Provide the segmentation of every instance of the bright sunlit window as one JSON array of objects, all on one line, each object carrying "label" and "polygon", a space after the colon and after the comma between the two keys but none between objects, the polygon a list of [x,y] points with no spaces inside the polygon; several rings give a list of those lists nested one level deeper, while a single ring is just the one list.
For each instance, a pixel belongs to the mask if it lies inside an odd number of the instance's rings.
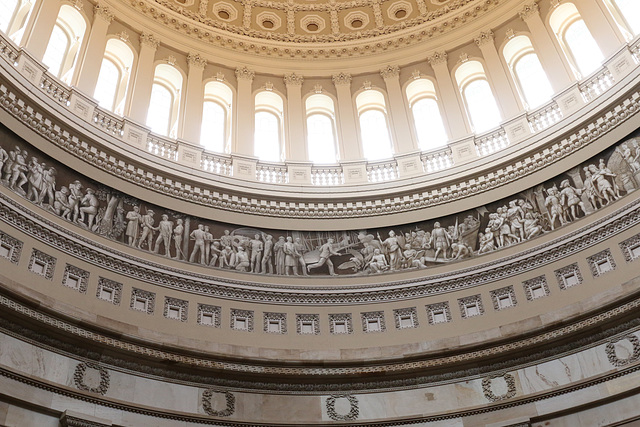
[{"label": "bright sunlit window", "polygon": [[427,150],[439,147],[445,145],[449,139],[444,128],[438,104],[436,100],[432,98],[424,98],[417,101],[412,107],[412,111],[420,148],[422,150]]},{"label": "bright sunlit window", "polygon": [[220,153],[225,151],[225,134],[226,112],[222,105],[217,102],[211,101],[205,101],[203,105],[203,111],[201,131],[201,143],[206,149]]},{"label": "bright sunlit window", "polygon": [[317,93],[308,97],[305,102],[307,118],[307,136],[308,158],[311,161],[318,164],[330,164],[338,162],[338,155],[335,133],[335,112],[333,99],[325,94]]},{"label": "bright sunlit window", "polygon": [[477,134],[498,126],[501,120],[500,114],[488,82],[483,79],[477,79],[466,85],[463,91],[463,95],[468,109],[473,128]]},{"label": "bright sunlit window", "polygon": [[260,111],[255,114],[255,132],[254,141],[255,145],[254,152],[255,156],[264,161],[281,161],[280,132],[280,120],[274,113],[266,111]]},{"label": "bright sunlit window", "polygon": [[86,29],[86,21],[80,12],[74,7],[65,3],[60,8],[56,22],[49,39],[48,45],[43,58],[44,64],[48,66],[51,73],[62,79],[65,83],[70,84],[80,48]]},{"label": "bright sunlit window", "polygon": [[156,83],[153,85],[146,124],[152,131],[161,135],[167,136],[169,131],[173,101],[173,96],[170,90],[162,84]]},{"label": "bright sunlit window", "polygon": [[109,110],[113,110],[116,94],[120,80],[120,71],[114,62],[106,58],[103,60],[94,94],[94,98],[98,101],[100,106]]},{"label": "bright sunlit window", "polygon": [[360,125],[363,143],[364,155],[367,160],[378,160],[392,157],[393,153],[385,114],[381,111],[377,110],[368,110],[360,114]]},{"label": "bright sunlit window", "polygon": [[520,35],[511,39],[504,47],[503,54],[518,88],[523,100],[530,109],[535,108],[550,100],[553,95],[553,90],[550,83],[537,55],[534,51],[530,39],[526,36]]},{"label": "bright sunlit window", "polygon": [[640,34],[640,1],[636,0],[614,0],[614,2],[623,17],[626,21],[631,31],[634,35]]},{"label": "bright sunlit window", "polygon": [[15,13],[16,9],[18,5],[18,0],[3,0],[0,4],[0,31],[6,33],[8,32],[8,28]]},{"label": "bright sunlit window", "polygon": [[61,72],[61,68],[70,44],[69,37],[63,29],[57,24],[53,29],[46,52],[43,58],[43,63],[49,68],[49,72],[59,77]]}]

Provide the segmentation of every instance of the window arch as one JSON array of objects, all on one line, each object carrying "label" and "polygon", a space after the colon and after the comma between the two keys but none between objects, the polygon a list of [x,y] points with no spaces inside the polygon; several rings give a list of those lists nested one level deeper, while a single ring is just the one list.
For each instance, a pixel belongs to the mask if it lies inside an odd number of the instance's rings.
[{"label": "window arch", "polygon": [[3,0],[0,4],[0,31],[4,32],[5,34],[9,34],[9,30],[14,17],[16,13],[20,2],[17,0]]},{"label": "window arch", "polygon": [[231,109],[233,94],[231,89],[224,83],[217,81],[212,81],[205,84],[202,122],[201,127],[200,142],[206,149],[221,153],[229,150],[230,133],[231,123]]},{"label": "window arch", "polygon": [[534,50],[530,40],[527,36],[519,35],[509,40],[503,49],[503,54],[519,92],[523,100],[529,108],[534,108],[539,106],[550,100],[554,93],[547,76],[537,55]]},{"label": "window arch", "polygon": [[446,144],[448,139],[444,126],[436,94],[435,86],[431,80],[421,78],[415,80],[409,84],[405,90],[413,116],[416,133],[418,138],[419,146],[421,150],[428,150],[439,147]]},{"label": "window arch", "polygon": [[282,161],[284,157],[283,152],[284,145],[283,140],[283,126],[284,106],[283,99],[278,95],[271,91],[263,91],[256,94],[255,99],[255,122],[254,145],[254,155],[264,161]]},{"label": "window arch", "polygon": [[570,3],[563,3],[554,10],[550,17],[549,22],[566,56],[573,67],[578,78],[582,78],[600,67],[604,57],[600,49],[574,4]]},{"label": "window arch", "polygon": [[338,160],[334,102],[328,95],[320,94],[313,94],[307,98],[305,102],[307,134],[308,157],[311,162],[323,164],[336,163]]},{"label": "window arch", "polygon": [[359,120],[363,151],[365,159],[370,160],[377,160],[393,157],[393,151],[390,134],[385,101],[384,96],[380,91],[369,89],[360,93],[356,98],[356,103]]},{"label": "window arch", "polygon": [[640,33],[640,3],[636,0],[605,0],[606,5],[612,13],[615,19],[625,32],[630,33],[628,39],[632,38]]},{"label": "window arch", "polygon": [[177,133],[177,122],[180,105],[180,95],[183,81],[183,77],[179,70],[168,64],[158,64],[155,69],[154,79],[146,123],[150,127],[152,131],[165,136],[176,137]]},{"label": "window arch", "polygon": [[501,115],[491,88],[488,81],[482,64],[478,61],[467,61],[460,65],[455,72],[455,78],[459,88],[471,125],[475,132],[480,133],[486,131],[499,125],[501,121]]},{"label": "window arch", "polygon": [[119,114],[123,113],[130,77],[130,71],[134,60],[134,56],[133,52],[129,46],[121,40],[112,38],[107,41],[105,52],[99,75],[94,93],[94,98],[99,101],[100,106]]},{"label": "window arch", "polygon": [[75,68],[79,51],[86,29],[86,23],[84,18],[74,7],[67,5],[62,5],[60,10],[46,50],[43,59],[43,63],[49,67],[49,71],[65,82],[70,83],[72,74]]}]

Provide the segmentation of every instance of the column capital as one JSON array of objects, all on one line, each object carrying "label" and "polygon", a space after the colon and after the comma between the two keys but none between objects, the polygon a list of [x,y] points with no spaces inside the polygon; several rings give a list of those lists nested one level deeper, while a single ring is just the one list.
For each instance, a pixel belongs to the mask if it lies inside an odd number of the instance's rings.
[{"label": "column capital", "polygon": [[110,24],[113,20],[114,18],[114,14],[110,9],[110,8],[100,3],[97,3],[94,7],[94,16],[98,17]]},{"label": "column capital", "polygon": [[490,43],[492,44],[494,40],[494,35],[492,31],[490,30],[489,30],[481,32],[478,36],[477,35],[474,39],[476,45],[482,48],[484,46]]},{"label": "column capital", "polygon": [[434,67],[441,64],[446,64],[447,60],[447,54],[444,50],[440,52],[435,52],[430,56],[427,59],[431,66]]},{"label": "column capital", "polygon": [[255,72],[244,66],[245,67],[240,67],[236,68],[235,73],[237,79],[240,80],[246,80],[251,81],[253,80],[255,76]]},{"label": "column capital", "polygon": [[158,38],[152,34],[144,32],[140,35],[140,43],[143,45],[150,47],[154,50],[158,48],[159,44],[160,43]]},{"label": "column capital", "polygon": [[526,22],[528,20],[537,16],[539,16],[539,8],[538,4],[534,1],[525,5],[519,13],[520,18]]},{"label": "column capital", "polygon": [[204,69],[208,61],[204,58],[198,53],[190,52],[187,57],[187,61],[189,68]]},{"label": "column capital", "polygon": [[349,86],[351,85],[352,77],[349,73],[345,73],[341,72],[342,73],[335,74],[332,76],[332,80],[335,86]]},{"label": "column capital", "polygon": [[395,78],[399,77],[400,70],[399,66],[395,65],[388,65],[379,71],[384,80],[390,79],[391,78]]},{"label": "column capital", "polygon": [[283,79],[285,84],[287,87],[292,86],[298,86],[298,87],[302,86],[304,80],[303,76],[298,75],[294,73],[290,73],[292,74],[286,74]]}]

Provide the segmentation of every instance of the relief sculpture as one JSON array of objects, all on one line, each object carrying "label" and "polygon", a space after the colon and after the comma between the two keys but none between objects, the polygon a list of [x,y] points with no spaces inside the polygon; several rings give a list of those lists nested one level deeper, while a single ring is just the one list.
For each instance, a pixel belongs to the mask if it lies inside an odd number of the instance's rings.
[{"label": "relief sculpture", "polygon": [[564,226],[605,207],[640,187],[640,137],[632,136],[590,160],[544,183],[512,196],[468,211],[415,223],[379,229],[324,232],[304,232],[243,227],[190,216],[142,201],[93,181],[37,151],[5,128],[0,126],[0,179],[4,186],[27,200],[71,223],[128,246],[176,260],[219,269],[233,270],[246,273],[290,276],[323,275],[329,276],[379,274],[429,267],[474,257],[530,240]]}]

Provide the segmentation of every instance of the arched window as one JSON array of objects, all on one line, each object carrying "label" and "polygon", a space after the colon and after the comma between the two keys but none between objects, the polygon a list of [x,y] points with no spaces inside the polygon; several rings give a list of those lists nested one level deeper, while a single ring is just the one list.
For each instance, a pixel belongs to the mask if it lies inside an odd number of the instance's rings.
[{"label": "arched window", "polygon": [[530,40],[527,36],[522,35],[512,38],[504,47],[503,54],[522,98],[529,108],[535,108],[550,100],[553,95],[553,90],[550,83],[537,55],[534,51]]},{"label": "arched window", "polygon": [[571,3],[563,3],[554,10],[550,17],[550,24],[565,54],[576,71],[577,78],[581,78],[586,76],[600,67],[604,58],[600,49],[575,6]]},{"label": "arched window", "polygon": [[8,34],[9,28],[19,5],[19,0],[3,0],[0,4],[0,30],[6,34]]},{"label": "arched window", "polygon": [[321,94],[313,94],[305,100],[306,114],[307,136],[308,156],[309,160],[318,164],[323,164],[336,163],[338,160],[338,152],[336,144],[335,114],[333,101],[329,96]]},{"label": "arched window", "polygon": [[200,138],[200,142],[206,149],[221,153],[227,152],[229,148],[231,121],[231,106],[233,94],[230,88],[222,82],[212,81],[205,84],[203,112]]},{"label": "arched window", "polygon": [[[1,22],[3,18],[7,19],[8,24],[4,27],[0,29],[10,36],[13,41],[19,44],[23,36],[27,20],[33,11],[35,2],[31,0],[5,0],[2,5],[0,5],[0,17]],[[15,4],[15,8],[12,15],[10,12],[6,17],[4,16],[5,10],[2,10],[3,6],[9,9],[11,4]]]},{"label": "arched window", "polygon": [[132,50],[123,41],[116,39],[109,39],[106,45],[105,54],[94,93],[94,98],[99,101],[100,106],[118,114],[122,114],[130,78],[130,72],[134,57]]},{"label": "arched window", "polygon": [[448,140],[447,134],[444,127],[433,82],[427,79],[417,79],[410,83],[406,89],[407,98],[413,115],[414,123],[419,144],[421,150],[428,150],[439,147],[446,144]]},{"label": "arched window", "polygon": [[254,146],[254,155],[264,161],[283,161],[283,125],[282,121],[284,106],[282,98],[271,91],[263,91],[256,94],[255,101],[255,123]]},{"label": "arched window", "polygon": [[637,0],[605,0],[605,3],[612,13],[613,16],[623,29],[625,33],[630,33],[628,38],[640,34],[640,2]]},{"label": "arched window", "polygon": [[459,66],[454,74],[472,127],[477,134],[486,131],[499,125],[501,121],[501,116],[494,96],[485,74],[482,64],[478,61],[467,61]]},{"label": "arched window", "polygon": [[378,160],[393,157],[393,150],[390,136],[384,95],[377,90],[369,89],[359,94],[356,98],[356,104],[358,113],[364,156],[368,160]]},{"label": "arched window", "polygon": [[158,64],[156,68],[146,123],[150,127],[152,131],[165,136],[175,137],[177,133],[177,121],[180,104],[180,95],[183,79],[182,74],[173,66],[166,64]]},{"label": "arched window", "polygon": [[83,17],[74,7],[67,5],[63,5],[60,10],[43,59],[43,63],[49,67],[50,72],[69,84],[75,67],[78,54],[86,28],[86,23]]}]

